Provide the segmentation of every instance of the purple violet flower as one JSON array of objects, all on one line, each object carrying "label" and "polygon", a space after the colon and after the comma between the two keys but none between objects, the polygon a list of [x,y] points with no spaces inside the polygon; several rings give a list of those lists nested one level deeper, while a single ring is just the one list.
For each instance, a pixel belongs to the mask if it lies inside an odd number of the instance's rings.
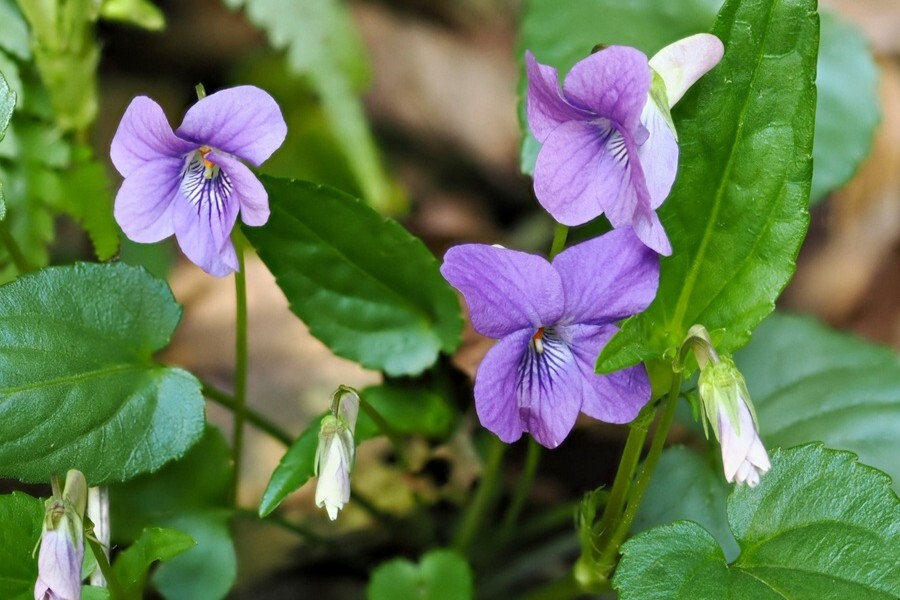
[{"label": "purple violet flower", "polygon": [[481,423],[506,443],[514,442],[526,431],[545,447],[554,448],[566,438],[580,412],[609,423],[629,423],[650,399],[650,381],[642,364],[606,376],[594,373],[595,360],[608,340],[619,330],[615,322],[644,310],[654,298],[658,285],[658,256],[640,242],[631,230],[617,230],[562,251],[551,263],[539,256],[494,246],[467,244],[454,247],[447,252],[440,272],[465,297],[473,326],[480,334],[500,340],[487,353],[477,371],[474,391],[476,408]]},{"label": "purple violet flower", "polygon": [[[678,147],[668,110],[697,79],[718,63],[723,53],[723,45],[714,35],[700,34],[679,41],[663,49],[650,62],[642,52],[630,47],[612,46],[591,55],[572,66],[560,90],[556,68],[538,63],[531,51],[525,53],[528,78],[527,115],[531,130],[542,145],[534,170],[534,188],[538,201],[560,223],[571,226],[580,225],[604,213],[615,228],[632,227],[641,241],[660,254],[671,255],[672,248],[655,211],[667,197],[677,173]],[[665,98],[660,105],[660,94],[651,94],[654,70],[660,77]]]},{"label": "purple violet flower", "polygon": [[180,127],[173,132],[160,106],[148,97],[141,96],[134,99],[125,112],[111,144],[111,158],[116,168],[125,179],[117,194],[114,211],[116,220],[131,240],[144,243],[156,242],[174,234],[182,250],[189,259],[212,275],[223,276],[239,269],[230,235],[240,211],[244,223],[251,226],[264,225],[269,215],[267,192],[257,178],[240,160],[259,167],[285,140],[287,129],[279,107],[269,94],[254,86],[241,86],[220,91],[201,99],[187,111]]}]

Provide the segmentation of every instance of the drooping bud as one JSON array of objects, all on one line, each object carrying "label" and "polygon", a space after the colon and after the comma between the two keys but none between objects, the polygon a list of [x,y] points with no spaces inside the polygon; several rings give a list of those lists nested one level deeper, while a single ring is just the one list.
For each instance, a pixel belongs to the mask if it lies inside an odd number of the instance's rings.
[{"label": "drooping bud", "polygon": [[325,507],[331,520],[335,520],[340,509],[350,500],[350,474],[355,457],[354,433],[359,409],[360,399],[356,391],[348,386],[341,386],[332,394],[331,405],[331,413],[323,418],[320,429],[315,461],[315,473],[318,477],[315,500],[318,507]]},{"label": "drooping bud", "polygon": [[83,474],[76,470],[69,470],[64,489],[61,494],[55,476],[53,482],[53,496],[47,500],[38,560],[38,576],[34,590],[35,600],[81,600],[81,571],[84,554],[84,542],[83,521],[87,498],[87,485]]},{"label": "drooping bud", "polygon": [[705,415],[721,446],[724,472],[727,481],[740,484],[745,483],[752,487],[758,484],[761,476],[769,470],[771,466],[767,453],[758,434],[758,426],[752,402],[743,377],[730,357],[720,357],[713,348],[705,329],[701,326],[694,326],[688,335],[701,370],[698,388]]}]

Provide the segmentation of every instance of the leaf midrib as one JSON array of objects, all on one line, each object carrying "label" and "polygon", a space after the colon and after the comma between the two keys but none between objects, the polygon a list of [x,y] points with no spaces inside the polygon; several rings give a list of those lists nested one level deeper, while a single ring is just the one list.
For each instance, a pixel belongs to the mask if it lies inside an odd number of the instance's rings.
[{"label": "leaf midrib", "polygon": [[[687,310],[688,304],[705,258],[706,251],[712,236],[712,231],[723,202],[725,185],[731,175],[738,141],[743,139],[743,132],[745,125],[744,117],[751,103],[751,94],[747,93],[741,110],[734,142],[731,146],[727,163],[718,184],[714,198],[713,209],[707,222],[696,257],[691,266],[685,279],[671,324],[677,327],[676,331],[680,332],[684,330],[683,320]],[[767,43],[775,9],[773,3],[770,7],[760,48],[764,49]],[[760,52],[748,85],[748,93],[757,78],[760,66],[766,56],[765,52]]]}]

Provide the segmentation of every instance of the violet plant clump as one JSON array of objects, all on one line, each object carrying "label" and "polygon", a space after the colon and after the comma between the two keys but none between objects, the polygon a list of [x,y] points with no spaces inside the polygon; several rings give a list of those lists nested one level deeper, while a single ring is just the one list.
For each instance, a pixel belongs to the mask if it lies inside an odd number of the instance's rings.
[{"label": "violet plant clump", "polygon": [[445,278],[464,295],[473,327],[484,336],[500,339],[481,361],[476,377],[474,393],[477,413],[482,424],[507,444],[515,441],[526,431],[545,447],[554,449],[566,438],[580,412],[609,423],[628,423],[650,399],[650,384],[642,364],[608,375],[596,375],[593,366],[605,343],[618,331],[617,322],[645,309],[654,298],[658,283],[658,257],[638,240],[630,230],[615,231],[566,249],[550,262],[539,256],[498,247],[476,244],[459,245],[447,251],[441,271]]},{"label": "violet plant clump", "polygon": [[279,107],[267,92],[252,86],[241,86],[217,92],[201,99],[187,111],[179,128],[173,132],[160,106],[145,96],[136,97],[127,108],[112,141],[110,155],[115,167],[124,178],[115,200],[115,218],[126,235],[133,241],[144,243],[157,242],[174,234],[182,250],[190,260],[212,275],[223,276],[238,270],[238,259],[230,236],[239,213],[244,224],[257,227],[265,224],[269,216],[268,195],[259,180],[241,161],[258,167],[283,143],[287,128]]}]

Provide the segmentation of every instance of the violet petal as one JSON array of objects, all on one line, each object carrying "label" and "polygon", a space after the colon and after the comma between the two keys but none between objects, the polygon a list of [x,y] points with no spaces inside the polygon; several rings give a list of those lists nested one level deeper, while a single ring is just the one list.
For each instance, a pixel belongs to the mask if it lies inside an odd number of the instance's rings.
[{"label": "violet petal", "polygon": [[51,598],[58,598],[62,600],[74,600],[81,597],[81,569],[84,552],[83,545],[79,540],[78,547],[74,546],[69,536],[64,532],[53,530],[48,530],[43,533],[38,559],[38,577],[35,587],[35,595],[49,593]]},{"label": "violet petal", "polygon": [[534,173],[534,190],[539,203],[560,223],[571,226],[584,224],[606,211],[613,211],[622,217],[619,224],[612,222],[617,227],[630,225],[631,217],[640,201],[636,184],[642,184],[643,195],[648,195],[635,156],[628,153],[625,135],[614,129],[603,129],[598,125],[585,122],[570,121],[556,128],[545,141],[537,158]]},{"label": "violet petal", "polygon": [[244,165],[239,161],[221,153],[212,152],[206,157],[228,174],[234,187],[234,193],[240,204],[240,215],[243,222],[250,226],[260,226],[266,223],[270,214],[267,192],[257,177]]},{"label": "violet petal", "polygon": [[724,47],[721,41],[714,35],[702,33],[683,38],[665,47],[650,59],[649,64],[662,78],[666,86],[666,91],[669,107],[673,106],[698,79],[720,62],[724,53]]},{"label": "violet petal", "polygon": [[114,206],[114,215],[117,222],[127,237],[135,242],[150,243],[159,241],[173,234],[172,207],[178,194],[181,179],[180,172],[184,161],[179,158],[159,158],[144,164],[126,177],[117,194]]},{"label": "violet petal", "polygon": [[553,261],[553,266],[560,275],[566,299],[565,317],[568,322],[598,324],[611,323],[638,313],[646,309],[655,297],[659,281],[659,260],[655,252],[645,246],[631,230],[621,228],[563,250]]},{"label": "violet petal", "polygon": [[173,133],[162,109],[156,102],[146,96],[140,96],[133,99],[124,113],[111,143],[110,154],[113,164],[123,177],[127,177],[146,162],[161,158],[172,157],[180,157],[195,149],[197,144],[180,139]]},{"label": "violet petal", "polygon": [[275,101],[268,93],[254,86],[240,86],[216,92],[200,100],[188,110],[181,125],[176,132],[178,136],[227,152],[258,166],[268,158],[282,143],[286,136],[287,128],[280,109]]},{"label": "violet petal", "polygon": [[540,339],[540,351],[536,350],[533,341],[528,345],[517,370],[519,380],[517,392],[519,415],[526,429],[539,443],[548,448],[555,448],[565,439],[573,427],[579,413],[582,401],[583,378],[564,332],[547,328]]},{"label": "violet petal", "polygon": [[622,46],[611,46],[589,56],[575,64],[566,76],[563,87],[565,97],[571,103],[589,110],[604,118],[610,119],[619,127],[635,136],[640,123],[639,118],[649,92],[652,78],[646,55],[634,48]]},{"label": "violet petal", "polygon": [[651,398],[651,389],[647,372],[642,364],[606,375],[597,374],[594,369],[597,357],[608,341],[619,329],[613,325],[576,325],[568,328],[571,338],[572,350],[576,357],[579,368],[584,379],[582,412],[591,417],[609,423],[627,423],[633,420]]},{"label": "violet petal", "polygon": [[528,78],[528,87],[526,99],[526,111],[529,125],[532,132],[539,141],[543,142],[553,129],[565,122],[571,120],[588,120],[596,117],[589,112],[572,106],[563,98],[558,82],[557,70],[550,66],[540,64],[530,51],[526,51],[526,67]]},{"label": "violet petal", "polygon": [[[230,235],[237,218],[239,203],[232,194],[224,193],[224,190],[199,194],[199,199],[191,200],[185,192],[183,183],[179,196],[173,204],[172,218],[178,243],[185,255],[209,274],[216,276],[224,276],[238,270],[237,256]],[[212,184],[228,175],[222,170]]]},{"label": "violet petal", "polygon": [[528,327],[533,332],[542,326],[554,324],[561,316],[564,305],[562,285],[558,274],[544,258],[527,253],[481,244],[466,244],[453,247],[445,254],[441,272],[445,279],[464,295],[469,309],[470,319],[475,329],[484,336],[499,338]]},{"label": "violet petal", "polygon": [[659,207],[668,196],[676,176],[679,152],[678,145],[673,131],[652,99],[648,99],[641,117],[642,121],[649,133],[647,140],[636,149],[648,190],[650,202],[650,208],[655,209]]},{"label": "violet petal", "polygon": [[474,390],[476,412],[482,425],[495,434],[505,443],[513,443],[521,437],[524,427],[519,415],[517,400],[518,366],[532,336],[531,330],[520,330],[512,333],[502,339],[490,349],[480,363],[476,375]]}]

